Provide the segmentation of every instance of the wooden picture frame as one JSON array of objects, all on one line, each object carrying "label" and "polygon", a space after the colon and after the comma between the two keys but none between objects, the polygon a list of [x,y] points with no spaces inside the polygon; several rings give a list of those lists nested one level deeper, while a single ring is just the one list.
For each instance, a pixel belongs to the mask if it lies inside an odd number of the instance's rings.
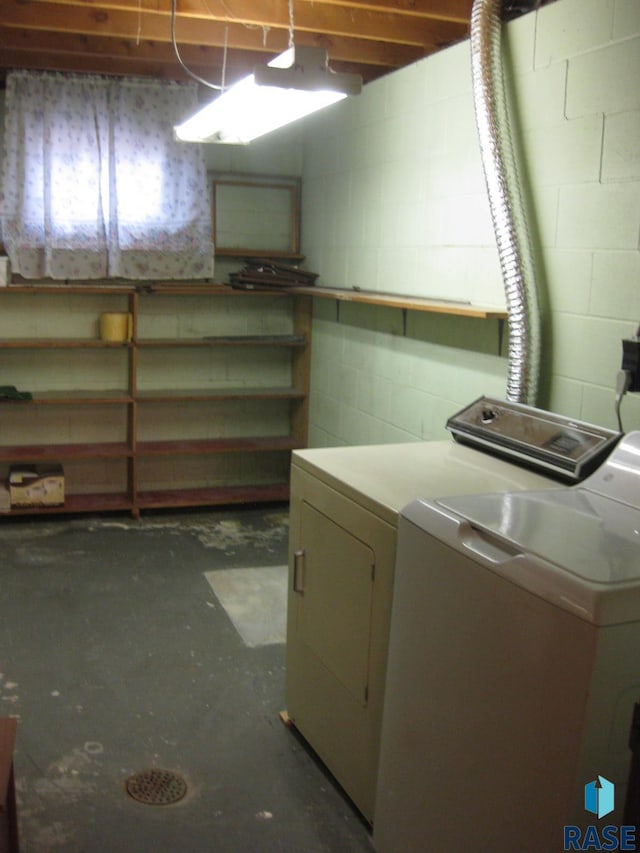
[{"label": "wooden picture frame", "polygon": [[215,255],[220,256],[284,258],[300,259],[300,201],[301,179],[293,176],[282,176],[227,174],[212,176],[212,214]]}]

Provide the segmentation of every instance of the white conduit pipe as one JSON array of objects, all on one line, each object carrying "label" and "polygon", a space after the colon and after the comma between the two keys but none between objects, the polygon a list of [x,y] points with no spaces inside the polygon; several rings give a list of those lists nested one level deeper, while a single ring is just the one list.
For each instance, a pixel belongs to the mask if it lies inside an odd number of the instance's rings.
[{"label": "white conduit pipe", "polygon": [[501,0],[473,0],[470,37],[473,95],[482,161],[505,290],[509,327],[509,359],[506,400],[536,405],[540,370],[540,316],[534,262],[514,156],[505,97],[501,60]]}]

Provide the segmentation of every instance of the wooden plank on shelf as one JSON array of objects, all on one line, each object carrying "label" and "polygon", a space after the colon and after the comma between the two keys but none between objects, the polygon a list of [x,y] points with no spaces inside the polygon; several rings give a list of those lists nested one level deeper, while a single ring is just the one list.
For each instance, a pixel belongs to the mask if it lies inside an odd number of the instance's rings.
[{"label": "wooden plank on shelf", "polygon": [[62,461],[66,460],[127,458],[133,454],[132,448],[124,442],[47,444],[29,445],[0,445],[0,460],[30,463],[45,461]]},{"label": "wooden plank on shelf", "polygon": [[240,296],[246,295],[253,296],[259,295],[274,296],[289,296],[286,292],[274,289],[264,293],[258,293],[254,291],[238,290],[225,283],[197,283],[185,281],[186,282],[155,282],[142,288],[142,295],[183,295]]},{"label": "wooden plank on shelf", "polygon": [[83,339],[65,338],[16,339],[9,339],[5,338],[0,341],[0,349],[105,349],[130,348],[133,344],[127,341],[121,342],[106,341],[96,338]]},{"label": "wooden plank on shelf", "polygon": [[270,336],[260,335],[243,335],[241,336],[208,336],[199,338],[151,339],[138,339],[137,344],[139,348],[160,347],[211,347],[222,346],[273,347],[302,347],[306,346],[306,340],[303,336],[295,335],[274,335]]},{"label": "wooden plank on shelf", "polygon": [[138,441],[137,446],[137,456],[185,455],[225,453],[230,452],[252,452],[285,451],[295,449],[300,445],[290,436],[261,436],[259,437],[237,437],[202,439],[189,439]]},{"label": "wooden plank on shelf", "polygon": [[14,274],[12,281],[7,287],[0,290],[0,294],[22,293],[29,294],[57,294],[66,295],[71,294],[78,295],[97,294],[119,295],[131,293],[132,285],[112,280],[100,280],[96,283],[90,285],[82,284],[70,284],[66,281],[55,282],[50,280],[27,280]]},{"label": "wooden plank on shelf", "polygon": [[236,290],[226,283],[213,281],[208,279],[171,281],[165,280],[146,280],[127,285],[111,280],[101,280],[91,285],[60,283],[37,281],[28,284],[15,278],[9,286],[0,289],[0,299],[4,295],[18,293],[22,294],[59,295],[129,295],[133,293],[144,295],[210,295],[214,296],[245,295],[254,296],[258,295],[281,296],[291,295],[284,291],[274,290],[264,294],[253,291]]},{"label": "wooden plank on shelf", "polygon": [[335,288],[312,286],[314,287],[298,287],[290,289],[293,294],[305,295],[322,298],[328,298],[340,301],[373,305],[417,311],[445,314],[484,319],[507,319],[507,311],[496,307],[476,305],[470,303],[431,298],[381,292]]},{"label": "wooden plank on shelf", "polygon": [[49,390],[32,392],[32,400],[27,402],[40,405],[84,404],[88,405],[101,404],[127,404],[133,402],[133,399],[126,390]]},{"label": "wooden plank on shelf", "polygon": [[247,258],[259,258],[282,259],[293,261],[302,261],[306,258],[302,253],[286,250],[267,250],[263,248],[248,249],[244,248],[224,247],[225,248],[216,247],[215,252],[215,256],[220,257]]},{"label": "wooden plank on shelf", "polygon": [[107,511],[123,511],[132,509],[132,500],[126,493],[92,493],[90,494],[66,494],[64,505],[48,506],[20,507],[12,508],[10,512],[2,514],[0,518],[6,518],[18,515],[41,514],[82,513],[89,513]]},{"label": "wooden plank on shelf", "polygon": [[208,390],[198,389],[167,389],[138,391],[137,396],[138,402],[146,402],[169,403],[180,401],[187,402],[226,400],[250,400],[254,399],[273,400],[302,399],[306,396],[304,391],[293,388],[263,387],[245,387],[243,388],[213,388]]},{"label": "wooden plank on shelf", "polygon": [[287,501],[289,497],[289,483],[284,483],[257,485],[234,485],[192,489],[156,490],[139,492],[137,499],[138,508],[144,509],[216,505],[259,502],[274,502]]}]

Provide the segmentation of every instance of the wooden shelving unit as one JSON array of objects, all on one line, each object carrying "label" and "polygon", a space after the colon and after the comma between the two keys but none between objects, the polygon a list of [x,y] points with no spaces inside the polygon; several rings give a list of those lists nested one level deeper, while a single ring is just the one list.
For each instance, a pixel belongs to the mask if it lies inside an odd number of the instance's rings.
[{"label": "wooden shelving unit", "polygon": [[[4,381],[32,393],[32,400],[0,399],[0,463],[7,472],[11,463],[61,462],[65,469],[65,506],[14,508],[6,516],[40,513],[130,511],[136,518],[142,509],[285,500],[288,496],[288,469],[291,450],[307,445],[311,312],[309,297],[281,292],[244,292],[217,284],[148,282],[138,287],[105,285],[99,286],[14,285],[0,290],[0,356],[5,362]],[[97,323],[100,312],[125,311],[132,315],[132,341],[108,344],[98,339]],[[38,315],[41,331],[18,338],[12,334]],[[243,334],[227,334],[225,311],[234,332],[244,313],[249,314]],[[61,334],[52,337],[46,311],[63,326]],[[94,483],[84,469],[77,475],[75,468],[90,464],[98,467]],[[74,389],[74,376],[82,372],[82,389]],[[77,359],[91,360],[80,372]],[[99,377],[92,388],[92,364]]]}]

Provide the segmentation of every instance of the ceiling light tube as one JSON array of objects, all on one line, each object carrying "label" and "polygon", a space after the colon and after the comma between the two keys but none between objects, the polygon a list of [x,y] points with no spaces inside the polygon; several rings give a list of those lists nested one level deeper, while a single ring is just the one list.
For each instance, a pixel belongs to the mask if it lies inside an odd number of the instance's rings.
[{"label": "ceiling light tube", "polygon": [[245,144],[256,138],[353,94],[360,94],[362,81],[359,75],[333,72],[328,66],[327,52],[322,48],[308,47],[292,47],[265,65],[256,66],[253,73],[244,78],[183,123],[174,127],[176,137],[181,141]]}]

